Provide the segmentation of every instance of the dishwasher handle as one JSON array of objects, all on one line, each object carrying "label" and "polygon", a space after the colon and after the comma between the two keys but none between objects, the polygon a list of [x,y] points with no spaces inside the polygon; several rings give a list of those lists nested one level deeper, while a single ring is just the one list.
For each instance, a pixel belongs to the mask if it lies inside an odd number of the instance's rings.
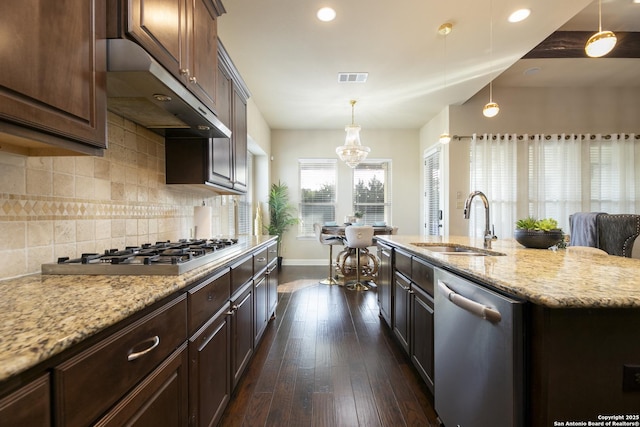
[{"label": "dishwasher handle", "polygon": [[438,279],[438,287],[443,292],[447,299],[457,306],[475,315],[491,322],[496,323],[501,321],[501,315],[499,311],[465,297],[452,290],[442,281]]}]

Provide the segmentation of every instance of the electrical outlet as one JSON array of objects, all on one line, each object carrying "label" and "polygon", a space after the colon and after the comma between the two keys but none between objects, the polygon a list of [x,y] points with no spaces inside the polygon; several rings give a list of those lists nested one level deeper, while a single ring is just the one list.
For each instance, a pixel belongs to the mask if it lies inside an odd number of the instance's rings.
[{"label": "electrical outlet", "polygon": [[640,391],[640,365],[623,365],[623,391],[627,392],[632,391]]}]

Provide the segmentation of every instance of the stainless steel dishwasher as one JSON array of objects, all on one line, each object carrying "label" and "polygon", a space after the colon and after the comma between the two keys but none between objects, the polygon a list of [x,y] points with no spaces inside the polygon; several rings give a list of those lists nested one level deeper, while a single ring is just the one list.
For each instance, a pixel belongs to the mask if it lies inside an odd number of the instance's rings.
[{"label": "stainless steel dishwasher", "polygon": [[524,331],[523,318],[524,302],[498,293],[441,269],[437,269],[436,277],[434,335],[435,355],[434,395],[436,412],[446,427],[518,427],[524,425]]}]

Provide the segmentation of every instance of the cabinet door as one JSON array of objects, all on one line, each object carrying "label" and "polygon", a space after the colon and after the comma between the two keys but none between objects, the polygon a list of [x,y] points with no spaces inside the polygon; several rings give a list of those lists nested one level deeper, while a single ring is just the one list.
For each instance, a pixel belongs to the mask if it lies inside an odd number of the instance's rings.
[{"label": "cabinet door", "polygon": [[411,358],[414,365],[427,384],[432,393],[434,390],[434,302],[432,297],[417,286],[412,286],[411,303],[410,311],[411,325]]},{"label": "cabinet door", "polygon": [[186,84],[188,74],[190,73],[186,56],[187,49],[186,34],[187,30],[186,9],[186,0],[129,0],[129,8],[128,33],[171,73]]},{"label": "cabinet door", "polygon": [[188,42],[188,52],[189,58],[188,62],[190,73],[188,77],[188,88],[208,107],[215,111],[217,56],[217,16],[210,0],[188,0],[188,23],[192,28],[187,30]]},{"label": "cabinet door", "polygon": [[185,342],[157,368],[100,420],[94,425],[98,427],[119,427],[124,425],[134,427],[172,427],[179,426],[186,427],[188,423],[187,407],[188,401],[187,383],[188,359],[187,346]]},{"label": "cabinet door", "polygon": [[232,86],[232,80],[231,73],[225,64],[226,61],[220,60],[218,62],[218,73],[216,81],[216,115],[221,122],[230,129],[232,128],[231,121]]},{"label": "cabinet door", "polygon": [[47,427],[51,425],[50,408],[51,408],[50,395],[50,387],[49,376],[46,375],[24,386],[3,399],[0,399],[0,425],[7,426]]},{"label": "cabinet door", "polygon": [[231,340],[230,317],[226,309],[210,319],[190,340],[189,345],[190,364],[189,369],[189,387],[190,427],[206,427],[216,425],[230,399],[231,389],[231,363],[230,346]]},{"label": "cabinet door", "polygon": [[392,264],[391,260],[392,254],[392,250],[390,247],[382,245],[378,245],[378,256],[380,260],[380,264],[378,273],[378,277],[376,281],[380,316],[384,319],[388,326],[392,327],[392,288],[391,284],[392,278]]},{"label": "cabinet door", "polygon": [[240,191],[247,191],[247,109],[245,99],[236,91],[234,91],[233,110],[233,132],[232,137],[233,141],[234,177],[234,189]]},{"label": "cabinet door", "polygon": [[393,331],[400,343],[407,353],[409,353],[410,347],[409,348],[410,339],[409,308],[410,310],[409,299],[411,282],[401,274],[396,272],[394,279],[394,300],[395,304],[393,314]]},{"label": "cabinet door", "polygon": [[267,325],[269,319],[267,311],[268,297],[268,288],[266,275],[262,275],[255,280],[254,291],[254,304],[255,308],[254,319],[255,322],[254,327],[254,347],[257,346]]},{"label": "cabinet door", "polygon": [[[0,27],[6,40],[0,51],[0,131],[6,131],[68,148],[97,155],[95,147],[106,148],[106,53],[104,43],[106,33],[105,0],[62,0],[56,1],[22,0],[0,2]],[[4,120],[20,127],[5,126]],[[74,145],[69,140],[78,141],[86,145]],[[21,135],[21,128],[28,134]]]},{"label": "cabinet door", "polygon": [[[267,285],[268,287],[267,294],[268,317],[275,317],[275,312],[277,307],[278,297],[277,289],[279,282],[279,274],[277,268],[277,261],[275,258],[269,265],[267,273]],[[273,249],[275,252],[275,244]]]},{"label": "cabinet door", "polygon": [[238,292],[238,296],[233,298],[231,302],[232,308],[232,373],[232,390],[236,386],[242,375],[253,353],[253,287],[251,282],[244,288]]}]

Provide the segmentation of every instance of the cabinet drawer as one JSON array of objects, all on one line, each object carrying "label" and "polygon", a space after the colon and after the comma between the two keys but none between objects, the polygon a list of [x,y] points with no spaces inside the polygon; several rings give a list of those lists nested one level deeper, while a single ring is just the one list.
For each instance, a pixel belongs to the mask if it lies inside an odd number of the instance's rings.
[{"label": "cabinet drawer", "polygon": [[254,275],[258,275],[261,272],[266,269],[268,262],[268,247],[253,254],[253,263]]},{"label": "cabinet drawer", "polygon": [[84,426],[89,424],[108,409],[186,340],[187,336],[187,310],[186,297],[184,294],[174,300],[132,324],[126,327],[64,363],[54,369],[54,381],[56,393],[56,414],[60,426]]},{"label": "cabinet drawer", "polygon": [[240,260],[231,266],[231,293],[232,295],[253,277],[253,257],[254,256],[250,255]]},{"label": "cabinet drawer", "polygon": [[433,297],[434,293],[434,270],[433,266],[422,260],[413,256],[412,265],[412,280],[426,292]]},{"label": "cabinet drawer", "polygon": [[270,244],[267,248],[267,262],[269,263],[277,258],[277,242],[274,241],[274,242]]},{"label": "cabinet drawer", "polygon": [[207,279],[200,284],[193,288],[188,293],[188,324],[189,336],[191,336],[195,331],[228,302],[230,295],[230,269],[226,268],[212,277]]},{"label": "cabinet drawer", "polygon": [[412,265],[411,260],[412,258],[410,254],[399,249],[395,249],[395,269],[403,273],[407,277],[412,278]]}]

